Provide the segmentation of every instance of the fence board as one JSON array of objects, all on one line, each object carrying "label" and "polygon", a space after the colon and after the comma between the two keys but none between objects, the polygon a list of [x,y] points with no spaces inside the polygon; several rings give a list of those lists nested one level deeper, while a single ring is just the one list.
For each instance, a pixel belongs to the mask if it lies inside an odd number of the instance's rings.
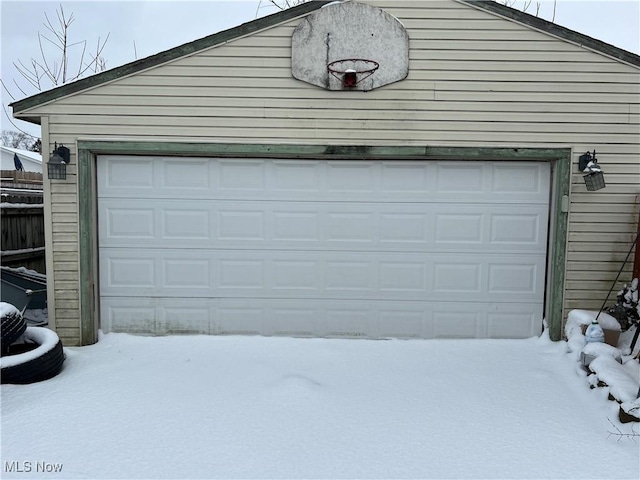
[{"label": "fence board", "polygon": [[1,223],[1,262],[3,266],[17,267],[22,266],[45,274],[45,245],[44,214],[42,204],[12,204],[3,202],[0,207]]}]

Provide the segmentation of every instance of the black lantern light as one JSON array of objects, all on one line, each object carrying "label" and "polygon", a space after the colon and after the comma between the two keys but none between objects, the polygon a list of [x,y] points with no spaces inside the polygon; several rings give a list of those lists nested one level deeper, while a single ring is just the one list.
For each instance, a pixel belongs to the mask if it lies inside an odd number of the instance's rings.
[{"label": "black lantern light", "polygon": [[54,149],[47,163],[48,179],[66,179],[66,167],[70,159],[70,150],[62,144],[59,148],[56,142]]},{"label": "black lantern light", "polygon": [[588,191],[596,191],[605,188],[605,183],[603,173],[601,167],[598,165],[596,157],[596,151],[594,150],[592,155],[589,151],[579,157],[579,168],[581,172],[586,173],[583,177]]}]

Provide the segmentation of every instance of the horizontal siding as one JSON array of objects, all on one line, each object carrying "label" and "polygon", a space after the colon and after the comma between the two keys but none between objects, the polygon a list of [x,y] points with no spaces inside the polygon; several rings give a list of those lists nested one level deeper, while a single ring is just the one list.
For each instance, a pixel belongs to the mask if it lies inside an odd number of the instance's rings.
[{"label": "horizontal siding", "polygon": [[[431,64],[429,70],[411,70],[407,80],[403,82],[403,88],[407,88],[415,81],[443,81],[452,82],[459,81],[469,83],[490,82],[489,87],[494,88],[496,82],[508,86],[510,82],[517,84],[513,88],[525,88],[540,82],[556,88],[567,88],[571,84],[580,89],[599,87],[604,89],[620,86],[632,92],[637,91],[637,75],[629,72],[621,73],[609,72],[556,72],[544,71],[536,73],[535,78],[523,79],[523,72],[501,71],[477,71],[471,80],[467,71],[435,70]],[[269,82],[273,81],[289,88],[307,88],[289,77],[290,65],[278,67],[271,65],[259,66],[255,65],[239,67],[203,65],[201,66],[166,66],[167,72],[162,71],[162,76],[156,70],[131,80],[128,84],[153,81],[157,84],[173,85],[174,77],[189,77],[188,85],[194,86],[196,82],[205,87],[229,85],[233,80],[242,83],[232,83],[232,87],[252,85],[260,87],[271,86]],[[233,68],[234,77],[230,78],[226,67]],[[75,98],[76,102],[82,104],[82,100]],[[74,104],[73,100],[69,99],[69,103]],[[551,66],[545,62],[544,66]]]},{"label": "horizontal siding", "polygon": [[[563,50],[554,51],[534,50],[468,50],[458,49],[437,50],[433,49],[412,49],[409,56],[410,60],[423,61],[439,60],[458,61],[519,62],[559,63],[564,62],[587,62],[593,59],[593,53],[586,50],[575,51]],[[236,42],[228,44],[228,48],[220,48],[216,56],[233,58],[242,63],[248,58],[254,58],[256,54],[256,47],[240,45]],[[269,58],[289,58],[289,47],[272,47],[260,52]]]},{"label": "horizontal siding", "polygon": [[[496,133],[490,135],[481,130],[475,131],[462,129],[455,131],[433,131],[382,129],[362,124],[361,128],[326,129],[280,128],[276,126],[260,129],[248,125],[246,129],[174,126],[153,127],[149,126],[136,126],[136,138],[151,140],[193,141],[214,140],[222,142],[249,143],[306,143],[327,144],[338,143],[348,145],[362,144],[383,145],[398,143],[405,145],[421,144],[452,146],[547,146],[554,145],[563,146],[567,144],[567,135],[557,132],[523,132],[522,134]],[[618,145],[624,142],[623,134],[612,135],[583,133],[574,135],[572,145],[576,145],[578,151],[592,149],[594,145],[600,146],[599,157],[605,159],[607,151],[606,145]],[[131,138],[132,128],[120,125],[104,126],[78,124],[84,135],[94,137],[107,134],[122,138],[126,137]],[[69,124],[52,129],[51,135],[67,134],[75,127]],[[632,185],[633,177],[627,177],[627,181]]]},{"label": "horizontal siding", "polygon": [[[597,86],[575,88],[583,91],[561,91],[559,86],[550,91],[537,90],[530,84],[514,82],[496,83],[493,87],[477,88],[473,82],[411,82],[405,79],[404,84],[411,84],[403,88],[383,88],[370,92],[339,92],[333,95],[322,89],[311,89],[292,79],[283,79],[278,85],[267,80],[237,79],[235,87],[230,80],[224,84],[214,82],[209,79],[191,80],[180,87],[180,97],[194,97],[211,96],[225,102],[232,102],[235,97],[256,99],[258,105],[267,95],[285,102],[291,99],[303,99],[311,103],[315,101],[321,103],[324,99],[333,98],[337,95],[346,103],[356,100],[376,101],[381,100],[395,100],[400,93],[406,101],[435,101],[504,102],[523,102],[523,93],[529,102],[584,103],[586,95],[590,96],[589,104],[609,103],[633,103],[637,96],[635,91],[619,91],[615,89],[603,90]],[[153,97],[175,95],[176,83],[180,83],[179,77],[173,77],[173,85],[155,85],[152,76],[151,81],[142,84],[140,79],[130,80],[131,84],[115,84],[105,87],[105,94],[112,96],[140,96],[142,90],[145,96]]]},{"label": "horizontal siding", "polygon": [[[224,119],[232,122],[249,118],[262,118],[272,120],[335,120],[335,111],[330,108],[317,108],[310,110],[249,107],[218,109],[213,113],[210,107],[156,106],[144,110],[144,116],[139,107],[131,106],[110,105],[101,108],[101,121],[108,122],[117,115],[126,115],[126,120],[132,124],[144,122],[150,119],[155,120],[161,115],[169,118],[194,119],[202,117],[203,122],[212,119]],[[576,125],[575,113],[568,113],[564,111],[550,112],[505,112],[464,110],[462,105],[460,110],[431,110],[425,111],[395,108],[386,110],[385,121],[416,121],[505,123],[512,124],[553,124],[557,127],[563,124]],[[612,129],[627,126],[632,129],[639,127],[638,116],[625,113],[590,113],[588,118],[579,126],[605,126]],[[79,105],[69,105],[62,109],[71,121],[78,123],[90,122],[94,116],[86,113],[86,109]],[[350,109],[349,115],[352,120],[369,120],[370,116],[366,108]]]},{"label": "horizontal siding", "polygon": [[[428,61],[412,58],[410,70],[424,70],[428,69],[435,72],[441,71],[462,72],[466,71],[479,72],[524,72],[543,73],[550,67],[554,67],[559,72],[574,73],[630,73],[629,67],[623,64],[612,64],[603,57],[593,54],[588,60],[578,63],[564,63],[550,60],[548,56],[541,61],[524,63],[516,61],[487,62],[472,58],[462,65],[458,60],[448,57],[442,60],[434,61]],[[289,68],[291,64],[289,56],[272,57],[262,56],[260,51],[255,51],[256,56],[244,58],[243,63],[239,65],[237,60],[232,56],[216,56],[204,53],[182,59],[172,63],[176,65],[194,67],[225,67],[229,69],[241,68]],[[485,36],[489,32],[483,32]],[[232,44],[226,47],[231,48]]]},{"label": "horizontal siding", "polygon": [[[575,157],[595,148],[605,173],[606,190],[588,193],[574,163],[572,176],[565,308],[599,308],[627,252],[638,221],[637,196],[640,192],[640,70],[551,36],[452,1],[426,2],[401,1],[371,2],[399,18],[410,32],[410,71],[408,79],[371,92],[329,92],[292,79],[290,56],[291,35],[298,20],[254,34],[54,103],[33,109],[30,113],[49,116],[51,140],[74,146],[77,137],[112,138],[207,142],[404,145],[573,147]],[[79,338],[77,301],[78,263],[77,252],[76,159],[69,164],[67,182],[52,182],[54,270],[60,300],[56,314],[58,329]],[[623,274],[631,275],[628,265]]]},{"label": "horizontal siding", "polygon": [[[108,95],[87,95],[83,103],[79,103],[77,97],[58,107],[56,114],[69,115],[68,121],[78,120],[75,116],[92,115],[88,108],[105,116],[127,116],[147,114],[160,117],[177,115],[184,116],[190,114],[194,117],[302,118],[335,118],[335,111],[344,107],[344,99],[328,98],[323,101],[310,103],[309,99],[289,99],[286,105],[273,99],[258,100],[236,97],[232,100],[226,97],[181,97],[145,96],[151,105],[142,108],[138,96]],[[510,115],[518,122],[543,123],[549,119],[558,122],[576,123],[576,116],[581,115],[580,124],[599,123],[609,123],[612,119],[617,123],[637,123],[638,113],[634,110],[638,105],[623,103],[591,104],[575,103],[525,102],[521,99],[515,102],[491,102],[475,101],[442,103],[429,101],[418,104],[414,101],[404,101],[376,99],[375,105],[393,118],[404,118],[421,113],[426,119],[436,115],[452,120],[466,120],[462,115],[467,114],[471,120],[502,119],[504,115]],[[366,96],[349,98],[350,118],[369,119],[371,103]],[[234,106],[220,105],[221,101],[234,102]]]},{"label": "horizontal siding", "polygon": [[[50,184],[51,196],[53,269],[55,305],[56,331],[66,346],[80,345],[79,312],[79,292],[78,219],[77,190],[75,183],[77,164],[74,149],[71,147],[72,155],[71,163],[67,166],[67,182],[52,181]],[[55,141],[70,147],[75,144],[75,137],[63,137],[57,136]],[[52,144],[47,151],[53,151]]]},{"label": "horizontal siding", "polygon": [[[601,95],[607,95],[614,99],[619,99],[616,95],[627,94],[636,95],[640,94],[640,86],[628,79],[628,83],[584,82],[570,82],[544,81],[539,79],[535,81],[496,81],[490,82],[477,79],[469,79],[432,81],[427,74],[420,78],[416,75],[409,74],[408,78],[402,82],[402,91],[436,92],[443,91],[486,92],[505,93],[528,93],[533,92],[546,94],[555,93],[567,93],[578,94],[591,93]],[[199,87],[224,91],[242,88],[260,90],[264,96],[264,89],[287,89],[292,96],[303,96],[308,91],[305,85],[291,78],[262,77],[258,78],[250,77],[201,77],[191,76],[188,82],[189,92],[203,93]],[[149,74],[131,78],[127,83],[128,89],[142,84],[145,88],[154,87],[174,87],[176,82],[176,76],[153,75]],[[371,92],[366,95],[377,98],[381,92]],[[315,92],[322,96],[328,96],[324,90],[319,90]],[[114,93],[118,94],[129,91],[124,89]],[[363,94],[354,92],[351,96]]]},{"label": "horizontal siding", "polygon": [[[555,140],[551,135],[571,135],[575,141],[593,142],[604,141],[618,143],[624,143],[627,136],[636,134],[639,124],[580,124],[565,122],[505,122],[496,120],[477,122],[467,120],[447,121],[434,115],[431,119],[422,119],[406,117],[394,119],[351,119],[349,126],[350,131],[363,129],[393,132],[402,129],[406,131],[457,132],[485,132],[491,129],[504,132],[508,130],[510,134],[533,134],[544,133],[548,139]],[[64,124],[66,128],[74,129],[93,126],[115,128],[127,130],[149,127],[158,117],[154,116],[136,115],[119,118],[111,116],[79,115]],[[195,125],[193,117],[169,116],[163,118],[166,127],[184,129],[198,129],[203,135],[215,128],[217,131],[236,130],[244,134],[245,118],[221,117],[203,117]],[[304,119],[300,118],[279,118],[279,124],[274,126],[274,118],[253,118],[252,128],[268,131],[274,129],[288,131],[295,129],[302,131],[307,130],[321,130],[330,132],[335,130],[335,119],[327,118]],[[51,132],[64,134],[69,132],[57,127]],[[50,119],[55,125],[59,117],[55,116]]]}]

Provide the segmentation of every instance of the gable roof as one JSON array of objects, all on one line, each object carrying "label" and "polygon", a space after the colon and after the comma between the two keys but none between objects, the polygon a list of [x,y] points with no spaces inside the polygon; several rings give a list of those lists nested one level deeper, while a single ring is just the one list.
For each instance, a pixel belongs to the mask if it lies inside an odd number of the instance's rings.
[{"label": "gable roof", "polygon": [[[314,0],[296,6],[237,26],[176,47],[159,53],[34,95],[10,104],[13,109],[14,114],[99,85],[107,83],[197,52],[259,31],[310,13],[333,1],[331,0]],[[559,38],[603,54],[620,61],[640,68],[640,56],[609,44],[535,16],[490,0],[454,0],[460,3],[509,19]],[[40,124],[40,117],[24,117],[20,119]]]}]

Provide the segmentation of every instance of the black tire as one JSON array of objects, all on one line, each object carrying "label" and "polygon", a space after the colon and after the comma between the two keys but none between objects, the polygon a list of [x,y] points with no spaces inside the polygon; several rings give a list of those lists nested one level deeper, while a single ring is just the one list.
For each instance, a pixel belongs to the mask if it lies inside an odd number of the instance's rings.
[{"label": "black tire", "polygon": [[[1,384],[27,384],[41,381],[49,379],[55,376],[61,371],[64,360],[63,345],[55,333],[49,330],[47,336],[54,336],[57,341],[52,347],[45,345],[40,345],[35,349],[31,351],[13,356],[6,356],[2,358],[3,364],[0,374],[1,374]],[[37,342],[36,334],[37,330],[44,329],[44,327],[27,327],[24,337],[27,342]],[[12,363],[9,367],[4,365],[8,362]]]},{"label": "black tire", "polygon": [[0,318],[0,345],[3,351],[13,343],[25,332],[27,325],[21,313],[17,311],[7,313]]}]

